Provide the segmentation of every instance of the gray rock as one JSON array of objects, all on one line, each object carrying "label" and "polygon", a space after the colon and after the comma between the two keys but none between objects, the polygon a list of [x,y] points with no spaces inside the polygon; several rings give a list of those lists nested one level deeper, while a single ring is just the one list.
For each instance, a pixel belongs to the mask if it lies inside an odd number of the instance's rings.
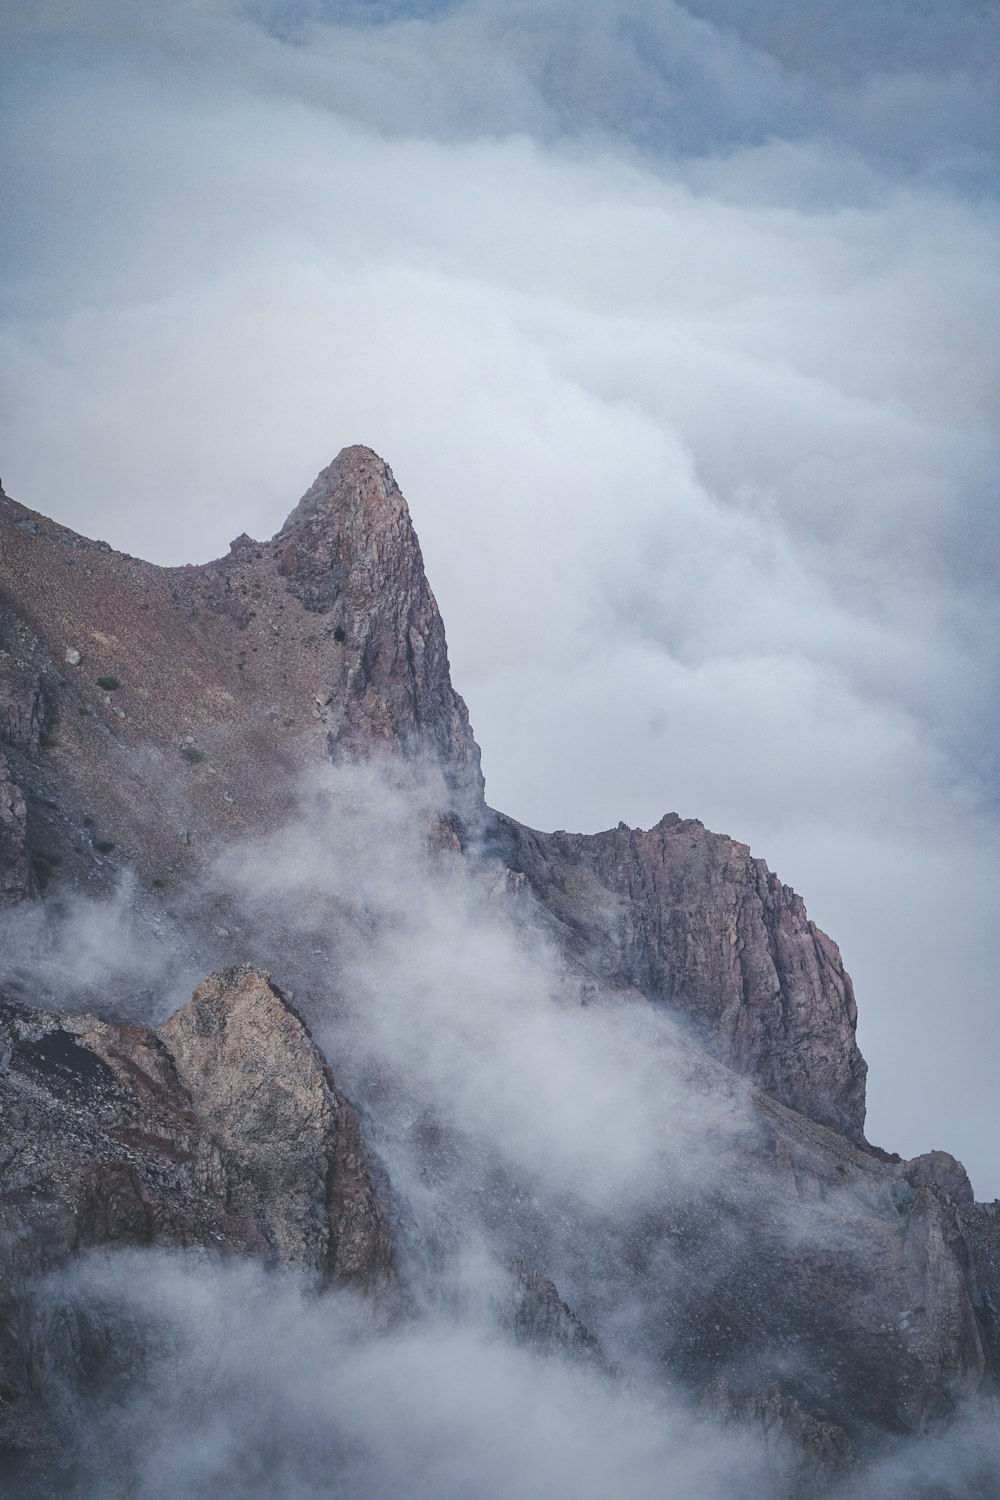
[{"label": "gray rock", "polygon": [[14,906],[29,898],[35,890],[27,844],[27,806],[19,787],[11,775],[7,760],[0,754],[0,906]]},{"label": "gray rock", "polygon": [[688,1016],[715,1055],[785,1104],[862,1142],[867,1068],[856,1043],[857,1007],[837,945],[808,920],[803,902],[740,842],[708,832],[701,823],[669,814],[648,831],[619,828],[594,835],[542,834],[498,815],[494,827],[495,846],[509,870],[525,875],[538,899],[554,920],[554,936],[580,968],[611,988],[633,989]]}]

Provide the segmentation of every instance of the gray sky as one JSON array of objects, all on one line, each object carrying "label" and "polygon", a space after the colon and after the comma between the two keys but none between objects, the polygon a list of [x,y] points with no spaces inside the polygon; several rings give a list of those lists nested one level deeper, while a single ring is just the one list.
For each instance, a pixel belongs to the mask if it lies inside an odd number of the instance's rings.
[{"label": "gray sky", "polygon": [[170,563],[217,555],[240,530],[270,536],[318,470],[345,443],[368,442],[387,458],[407,495],[448,630],[455,682],[470,704],[493,804],[536,826],[593,829],[677,810],[745,841],[806,898],[812,916],[839,941],[858,988],[873,1140],[907,1154],[944,1146],[967,1161],[980,1197],[1000,1193],[997,982],[997,383],[997,5],[926,0],[688,0],[490,0],[423,5],[215,0],[67,3],[6,7],[0,361],[4,486],[21,501],[137,554]]}]

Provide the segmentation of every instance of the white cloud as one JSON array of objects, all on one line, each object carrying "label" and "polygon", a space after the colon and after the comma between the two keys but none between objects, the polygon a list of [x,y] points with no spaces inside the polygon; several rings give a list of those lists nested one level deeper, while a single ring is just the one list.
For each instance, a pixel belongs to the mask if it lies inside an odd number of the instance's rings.
[{"label": "white cloud", "polygon": [[[753,842],[838,937],[857,980],[876,1097],[902,1098],[901,1077],[925,1098],[971,1063],[992,993],[976,882],[989,882],[995,822],[995,205],[978,190],[991,132],[978,16],[933,6],[824,8],[807,32],[787,6],[746,7],[532,4],[484,0],[413,16],[391,6],[377,27],[356,7],[265,8],[270,32],[230,5],[34,7],[31,27],[10,20],[15,66],[9,93],[2,393],[6,485],[20,500],[134,551],[175,563],[221,552],[236,532],[272,533],[316,470],[345,442],[370,442],[391,462],[408,496],[449,631],[454,673],[480,735],[492,801],[531,822],[577,826],[653,820],[670,806]],[[977,1187],[987,1190],[984,1117],[966,1121],[966,1092],[956,1085],[917,1119],[904,1105],[879,1136],[907,1153],[940,1144],[978,1161]],[[941,982],[934,945],[952,963],[948,1034],[906,1018],[934,1015]]]}]

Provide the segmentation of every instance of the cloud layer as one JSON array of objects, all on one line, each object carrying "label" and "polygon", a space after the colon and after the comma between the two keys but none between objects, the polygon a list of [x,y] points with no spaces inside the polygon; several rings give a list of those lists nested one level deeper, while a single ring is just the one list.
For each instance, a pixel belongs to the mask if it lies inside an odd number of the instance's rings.
[{"label": "cloud layer", "polygon": [[637,0],[480,0],[452,5],[170,3],[149,14],[111,0],[84,9],[48,2],[8,18],[2,355],[6,488],[20,500],[127,549],[169,563],[216,555],[239,530],[270,535],[319,467],[345,442],[367,441],[391,461],[412,509],[448,628],[456,682],[471,704],[493,802],[532,824],[583,828],[654,821],[670,807],[753,843],[840,941],[858,987],[875,1138],[908,1154],[943,1145],[965,1158],[980,1195],[996,1192],[993,1062],[999,1039],[989,922],[997,875],[996,361],[995,10],[892,3],[800,7],[711,0],[652,7]]}]

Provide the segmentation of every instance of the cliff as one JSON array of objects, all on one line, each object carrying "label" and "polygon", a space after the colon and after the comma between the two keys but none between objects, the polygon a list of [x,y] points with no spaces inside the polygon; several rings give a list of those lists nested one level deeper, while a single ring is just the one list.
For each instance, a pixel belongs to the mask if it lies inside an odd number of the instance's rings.
[{"label": "cliff", "polygon": [[[112,983],[91,985],[105,1016],[47,1013],[39,991],[8,963],[0,991],[0,1243],[7,1302],[0,1366],[0,1443],[11,1456],[45,1451],[44,1343],[53,1337],[69,1379],[84,1380],[72,1332],[47,1333],[30,1286],[89,1248],[135,1246],[251,1258],[326,1286],[353,1286],[394,1312],[461,1301],[458,1207],[509,1278],[495,1321],[502,1336],[615,1379],[633,1363],[728,1423],[771,1435],[796,1453],[792,1494],[818,1493],[901,1435],[941,1430],[970,1401],[991,1392],[1000,1351],[1000,1229],[992,1207],[975,1204],[962,1166],[942,1152],[905,1163],[864,1142],[865,1065],[856,1044],[856,999],[836,945],[808,919],[802,900],[742,844],[671,813],[649,831],[624,827],[593,835],[536,832],[486,808],[478,749],[450,677],[444,631],[405,503],[386,464],[367,448],[348,448],[323,472],[269,543],[238,537],[223,560],[167,570],[115,553],[0,497],[0,901],[9,917],[32,913],[41,935],[67,902],[122,891],[147,922],[173,921],[193,962],[237,942],[258,967],[225,965],[162,1026],[115,1022]],[[661,1150],[640,1202],[613,1209],[599,1194],[540,1187],[532,1166],[467,1135],[415,1090],[412,1100],[363,1034],[363,1005],[344,1001],[353,970],[340,957],[398,937],[400,911],[362,898],[288,912],[211,888],[213,860],[279,830],[298,808],[302,774],[331,763],[372,762],[396,787],[436,785],[436,803],[420,807],[427,858],[420,875],[472,912],[499,899],[514,938],[547,954],[561,1006],[665,1021],[673,1040],[661,1085],[682,1118],[704,1121],[705,1139]],[[302,1016],[342,1046],[356,1111],[340,1091]],[[535,1059],[514,1052],[506,1128],[513,1130]],[[613,1123],[596,1087],[589,1146],[597,1159]],[[301,1016],[259,964],[302,984]],[[476,1089],[450,1059],[448,1077],[464,1095]],[[451,1051],[448,1035],[410,1043]],[[349,872],[346,848],[323,852]]]},{"label": "cliff", "polygon": [[0,781],[0,889],[16,901],[36,882],[105,889],[123,868],[138,872],[147,887],[172,893],[192,886],[214,851],[243,835],[277,826],[295,804],[297,773],[328,760],[382,757],[439,768],[449,793],[444,815],[460,843],[486,842],[514,874],[523,874],[554,919],[553,936],[584,976],[619,989],[631,988],[690,1017],[720,1057],[784,1102],[861,1140],[863,1134],[865,1066],[855,1043],[855,1000],[835,944],[807,920],[803,903],[741,845],[670,815],[654,829],[581,836],[537,834],[502,816],[487,820],[479,758],[464,703],[451,685],[443,624],[427,582],[408,510],[388,467],[370,449],[348,448],[320,475],[270,543],[237,537],[226,558],[199,567],[164,569],[121,555],[3,499],[0,504],[0,727],[13,781]]}]

